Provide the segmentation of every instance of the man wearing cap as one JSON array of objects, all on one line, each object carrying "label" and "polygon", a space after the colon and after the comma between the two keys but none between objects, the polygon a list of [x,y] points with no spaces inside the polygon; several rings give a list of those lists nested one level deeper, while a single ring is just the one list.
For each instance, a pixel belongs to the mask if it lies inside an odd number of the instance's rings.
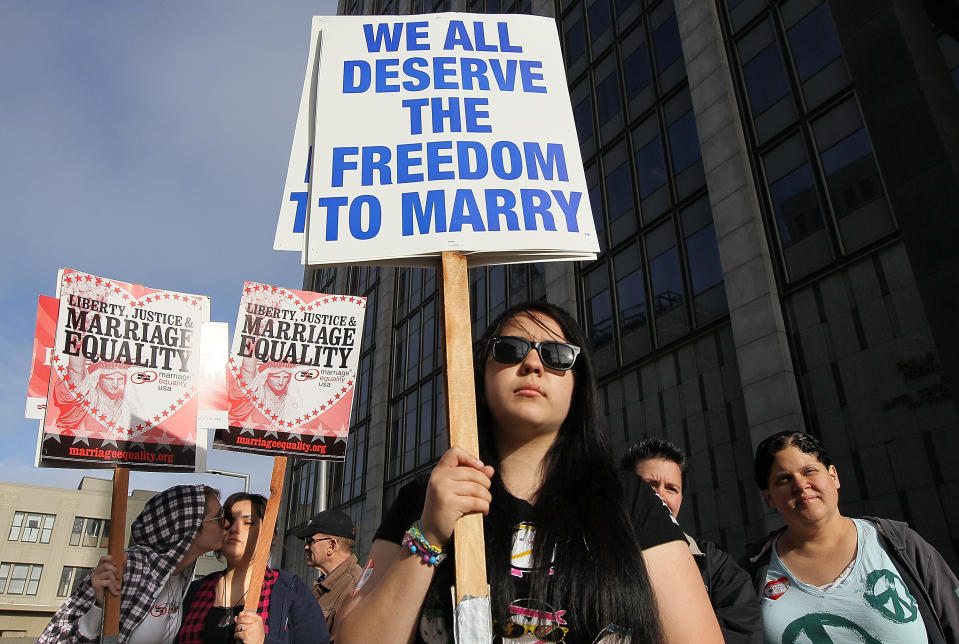
[{"label": "man wearing cap", "polygon": [[305,540],[305,550],[306,564],[318,570],[319,576],[313,585],[313,591],[326,618],[328,629],[333,634],[333,625],[337,609],[347,597],[351,595],[363,571],[352,551],[355,537],[355,528],[349,516],[339,510],[331,509],[318,513],[305,526],[294,531],[296,536]]}]

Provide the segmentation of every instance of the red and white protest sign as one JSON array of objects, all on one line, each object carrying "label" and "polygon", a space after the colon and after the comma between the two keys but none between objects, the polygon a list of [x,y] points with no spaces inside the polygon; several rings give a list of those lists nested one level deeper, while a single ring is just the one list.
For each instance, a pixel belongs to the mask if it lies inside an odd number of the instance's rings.
[{"label": "red and white protest sign", "polygon": [[329,460],[344,460],[366,303],[364,297],[333,295],[293,290],[248,281],[244,286],[227,373],[229,402],[229,430],[217,429],[213,447],[273,455],[288,455]]},{"label": "red and white protest sign", "polygon": [[66,269],[60,273],[59,306],[40,453],[40,465],[74,467],[109,467],[123,464],[139,468],[194,469],[196,460],[197,390],[199,363],[199,333],[201,324],[210,318],[208,297],[154,289]]},{"label": "red and white protest sign", "polygon": [[44,419],[51,362],[58,311],[58,300],[52,297],[40,295],[39,298],[36,324],[25,413],[25,417],[40,420]]}]

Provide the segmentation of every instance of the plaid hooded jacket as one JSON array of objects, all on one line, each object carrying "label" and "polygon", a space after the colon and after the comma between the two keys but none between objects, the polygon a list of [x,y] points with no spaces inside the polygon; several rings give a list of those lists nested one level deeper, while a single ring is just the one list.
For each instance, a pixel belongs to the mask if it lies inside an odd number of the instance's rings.
[{"label": "plaid hooded jacket", "polygon": [[[201,527],[206,504],[205,486],[198,484],[171,487],[150,499],[131,527],[131,538],[136,545],[126,550],[126,565],[123,571],[120,620],[118,642],[123,644],[151,609],[154,600],[186,553]],[[81,635],[78,629],[78,621],[88,611],[96,598],[88,575],[69,599],[61,606],[37,640],[38,644],[48,644],[60,642],[96,642]]]}]

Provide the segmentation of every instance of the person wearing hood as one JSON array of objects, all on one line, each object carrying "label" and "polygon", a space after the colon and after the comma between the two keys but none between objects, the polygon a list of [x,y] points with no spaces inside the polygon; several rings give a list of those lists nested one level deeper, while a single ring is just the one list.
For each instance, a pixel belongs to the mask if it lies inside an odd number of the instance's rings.
[{"label": "person wearing hood", "polygon": [[60,642],[96,642],[100,640],[103,616],[102,607],[106,591],[122,598],[118,639],[119,644],[168,644],[174,641],[182,619],[182,603],[198,557],[221,546],[225,531],[218,491],[203,484],[173,486],[151,498],[131,526],[131,538],[135,545],[125,550],[122,571],[112,556],[106,555],[55,614],[38,639],[38,644],[50,644]]}]

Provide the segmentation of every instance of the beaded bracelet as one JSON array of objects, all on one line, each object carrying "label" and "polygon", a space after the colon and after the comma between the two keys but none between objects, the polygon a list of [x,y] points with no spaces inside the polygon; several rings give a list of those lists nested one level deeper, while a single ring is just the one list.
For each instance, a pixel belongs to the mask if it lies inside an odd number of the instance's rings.
[{"label": "beaded bracelet", "polygon": [[417,519],[405,533],[401,543],[403,547],[408,548],[411,553],[420,557],[425,564],[435,566],[442,562],[448,556],[444,553],[442,548],[430,544],[422,533],[420,521]]}]

